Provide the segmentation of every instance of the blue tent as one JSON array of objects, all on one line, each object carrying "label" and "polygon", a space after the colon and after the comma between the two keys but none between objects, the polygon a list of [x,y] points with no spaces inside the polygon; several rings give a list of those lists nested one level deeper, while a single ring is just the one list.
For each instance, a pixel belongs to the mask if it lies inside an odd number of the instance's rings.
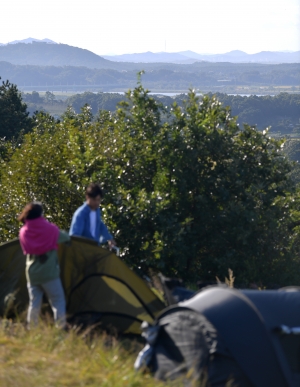
[{"label": "blue tent", "polygon": [[[148,364],[159,379],[172,379],[180,377],[185,379],[186,383],[198,381],[213,387],[225,386],[228,381],[233,381],[233,385],[249,387],[300,387],[300,293],[298,288],[288,288],[277,291],[273,290],[260,291],[256,290],[237,290],[222,286],[212,286],[204,289],[189,299],[167,308],[157,317],[154,327],[149,327],[143,335],[151,338],[148,348]],[[156,337],[154,341],[153,337],[156,330]]]}]

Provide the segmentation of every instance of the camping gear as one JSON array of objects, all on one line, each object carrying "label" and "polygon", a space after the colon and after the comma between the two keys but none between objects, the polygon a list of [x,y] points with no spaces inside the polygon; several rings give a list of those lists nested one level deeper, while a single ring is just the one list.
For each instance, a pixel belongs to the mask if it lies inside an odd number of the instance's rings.
[{"label": "camping gear", "polygon": [[[60,244],[58,251],[62,282],[66,298],[68,321],[73,324],[82,325],[99,324],[102,328],[109,329],[119,333],[126,333],[141,334],[140,326],[143,321],[152,322],[165,305],[139,277],[120,259],[112,251],[99,247],[97,243],[91,240],[79,237],[71,237],[71,244]],[[25,275],[25,259],[18,240],[19,239],[0,245],[0,316],[6,315],[13,310],[20,312],[28,306],[28,294]]]},{"label": "camping gear", "polygon": [[[184,283],[182,279],[165,277],[162,273],[159,273],[158,276],[160,282],[160,286],[162,290],[164,296],[165,302],[167,306],[173,305],[186,300],[194,296],[196,291],[191,290],[186,288]],[[198,290],[208,286],[217,284],[217,281],[197,281],[197,286]]]},{"label": "camping gear", "polygon": [[158,273],[158,278],[160,282],[160,286],[162,290],[164,297],[165,302],[167,306],[173,305],[190,298],[195,294],[195,291],[190,290],[186,288],[182,280],[181,279],[165,277],[162,273]]},{"label": "camping gear", "polygon": [[[148,341],[144,353],[140,353],[135,365],[136,370],[144,364],[148,365],[158,379],[169,379],[182,378],[187,385],[208,385],[212,387],[225,387],[228,381],[232,381],[234,386],[245,387],[300,387],[300,293],[298,288],[291,288],[279,290],[238,290],[229,288],[225,286],[212,286],[205,288],[189,299],[174,306],[166,308],[157,318],[154,325],[150,326],[151,342]],[[143,334],[147,341],[147,326]]]}]

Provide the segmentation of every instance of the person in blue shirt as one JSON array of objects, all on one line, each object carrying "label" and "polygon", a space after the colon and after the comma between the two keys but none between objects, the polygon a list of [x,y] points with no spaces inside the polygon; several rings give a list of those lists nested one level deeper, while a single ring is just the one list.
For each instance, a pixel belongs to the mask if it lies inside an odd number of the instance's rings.
[{"label": "person in blue shirt", "polygon": [[76,210],[73,216],[69,233],[70,235],[79,236],[87,238],[94,240],[99,243],[105,243],[107,242],[110,248],[116,245],[112,235],[109,232],[107,228],[101,219],[101,212],[99,206],[102,200],[103,196],[103,192],[100,186],[95,183],[90,183],[85,192],[86,202]]}]

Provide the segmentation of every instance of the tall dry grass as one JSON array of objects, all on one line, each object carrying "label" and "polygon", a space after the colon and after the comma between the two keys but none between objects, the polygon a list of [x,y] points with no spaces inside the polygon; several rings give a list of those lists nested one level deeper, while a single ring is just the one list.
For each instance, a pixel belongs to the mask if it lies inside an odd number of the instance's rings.
[{"label": "tall dry grass", "polygon": [[128,386],[137,387],[141,386],[152,387],[166,386],[166,384],[158,382],[148,373],[135,372],[133,367],[138,351],[142,348],[142,344],[134,340],[124,339],[118,340],[110,336],[88,332],[77,332],[73,330],[67,332],[59,330],[47,323],[41,322],[39,326],[28,331],[22,323],[15,323],[9,320],[1,320],[0,325],[0,387],[80,387],[84,386],[97,387],[109,387]]}]

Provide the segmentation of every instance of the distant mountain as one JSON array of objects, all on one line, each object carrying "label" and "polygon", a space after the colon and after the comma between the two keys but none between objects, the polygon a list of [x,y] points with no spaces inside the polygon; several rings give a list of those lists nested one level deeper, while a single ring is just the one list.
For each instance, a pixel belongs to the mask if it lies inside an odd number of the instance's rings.
[{"label": "distant mountain", "polygon": [[186,56],[179,53],[170,53],[164,52],[154,53],[149,51],[144,53],[128,54],[119,55],[111,56],[103,56],[103,58],[114,61],[119,62],[131,62],[138,63],[142,62],[151,63],[155,62],[176,63],[186,61],[191,58]]},{"label": "distant mountain", "polygon": [[249,55],[245,52],[240,50],[234,50],[229,52],[225,54],[223,54],[229,57],[239,58]]},{"label": "distant mountain", "polygon": [[251,55],[251,62],[259,62],[261,63],[266,62],[271,63],[269,62],[277,63],[281,62],[282,63],[300,63],[300,51],[294,52],[276,52],[262,51],[262,52],[254,54]]},{"label": "distant mountain", "polygon": [[169,53],[165,52],[155,53],[150,52],[131,54],[127,54],[115,56],[104,56],[104,58],[113,61],[125,62],[146,63],[162,62],[167,63],[193,63],[197,61],[220,62],[243,63],[270,63],[268,64],[277,63],[300,63],[300,51],[294,52],[275,52],[265,51],[254,54],[248,54],[239,50],[235,50],[222,54],[199,54],[192,51],[184,51],[176,53]]},{"label": "distant mountain", "polygon": [[198,59],[202,60],[204,56],[211,55],[213,54],[205,53],[199,54],[195,52],[188,50],[186,51],[182,51],[177,53],[183,55],[189,58]]},{"label": "distant mountain", "polygon": [[264,51],[254,54],[248,54],[244,52],[236,50],[237,51],[232,51],[224,54],[218,55],[214,55],[207,57],[207,61],[218,62],[222,62],[245,63],[266,63],[270,64],[283,63],[300,63],[300,51],[290,53],[288,52],[278,52]]},{"label": "distant mountain", "polygon": [[28,38],[21,43],[13,42],[0,46],[0,61],[3,61],[18,65],[57,66],[79,66],[96,69],[114,69],[120,71],[124,71],[136,69],[138,72],[142,69],[146,70],[150,67],[159,67],[181,65],[197,64],[197,62],[205,62],[255,63],[277,64],[280,63],[300,63],[300,51],[289,53],[264,51],[256,54],[248,54],[242,51],[237,50],[222,54],[216,54],[212,55],[198,54],[191,51],[187,51],[179,53],[172,53],[162,52],[156,53],[150,52],[102,57],[88,50],[63,44],[51,44],[50,39],[44,39],[48,42]]},{"label": "distant mountain", "polygon": [[17,43],[4,45],[0,46],[0,61],[5,61],[13,64],[24,65],[55,66],[64,66],[68,65],[75,66],[82,66],[92,68],[115,68],[114,63],[103,58],[90,51],[64,44],[51,44],[33,40],[31,44]]},{"label": "distant mountain", "polygon": [[[42,42],[50,44],[58,44],[52,40],[46,38],[41,40],[29,37],[29,38],[21,40],[16,40],[6,43],[9,44],[16,44],[21,43],[30,44],[34,42]],[[1,44],[0,42],[0,45],[7,45],[5,44]]]}]

